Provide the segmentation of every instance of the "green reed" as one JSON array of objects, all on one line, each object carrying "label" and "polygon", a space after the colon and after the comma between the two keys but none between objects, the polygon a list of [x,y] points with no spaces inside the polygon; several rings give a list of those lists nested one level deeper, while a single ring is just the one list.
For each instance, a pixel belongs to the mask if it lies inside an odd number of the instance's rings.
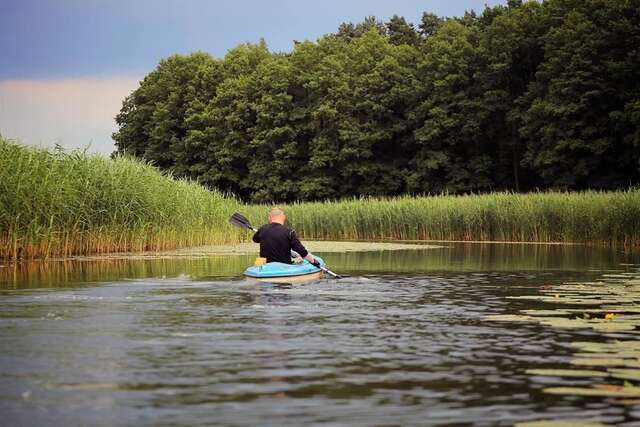
[{"label": "green reed", "polygon": [[584,243],[619,245],[630,247],[640,247],[640,189],[631,189],[623,191],[603,192],[596,191],[574,192],[541,192],[522,194],[504,192],[481,195],[469,195],[459,196],[443,195],[416,197],[407,196],[391,198],[356,198],[348,200],[311,203],[296,203],[285,206],[291,224],[304,238],[370,240],[380,239],[403,240],[497,241]]},{"label": "green reed", "polygon": [[124,251],[160,250],[195,245],[229,242],[239,239],[239,232],[228,225],[227,218],[238,206],[237,201],[218,192],[212,192],[193,182],[174,178],[141,161],[126,157],[111,159],[78,151],[67,153],[57,150],[47,150],[28,147],[0,139],[0,258],[33,258]]}]

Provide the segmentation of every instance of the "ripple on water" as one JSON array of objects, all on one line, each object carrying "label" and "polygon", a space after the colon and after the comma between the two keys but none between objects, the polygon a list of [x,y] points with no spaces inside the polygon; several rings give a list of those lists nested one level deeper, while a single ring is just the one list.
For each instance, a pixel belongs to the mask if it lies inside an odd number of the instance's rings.
[{"label": "ripple on water", "polygon": [[[619,407],[563,396],[550,398],[542,389],[551,386],[581,386],[583,379],[527,375],[525,370],[567,363],[573,354],[569,343],[587,335],[583,331],[558,332],[534,323],[509,324],[485,321],[486,316],[513,311],[514,306],[527,310],[537,303],[506,299],[524,292],[533,294],[548,281],[564,279],[563,273],[436,272],[432,274],[373,274],[336,281],[290,285],[255,284],[246,281],[194,280],[188,277],[128,280],[81,288],[4,292],[0,334],[4,349],[0,356],[0,409],[18,424],[30,418],[30,423],[95,425],[101,416],[108,425],[219,424],[233,425],[370,424],[409,425],[510,425],[518,421],[574,418],[618,422],[636,417]],[[63,321],[49,322],[48,313],[62,316]]]}]

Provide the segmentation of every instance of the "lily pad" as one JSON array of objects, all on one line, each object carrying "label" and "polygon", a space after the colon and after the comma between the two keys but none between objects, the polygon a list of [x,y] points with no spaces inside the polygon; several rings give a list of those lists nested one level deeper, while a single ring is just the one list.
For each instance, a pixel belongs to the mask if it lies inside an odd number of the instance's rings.
[{"label": "lily pad", "polygon": [[529,296],[507,296],[506,299],[519,300],[542,301],[545,301],[549,299],[549,296],[531,295],[527,295]]},{"label": "lily pad", "polygon": [[622,399],[614,401],[615,404],[624,405],[636,406],[640,406],[640,399]]},{"label": "lily pad", "polygon": [[640,351],[640,341],[625,340],[623,341],[612,341],[604,343],[584,342],[575,342],[571,343],[571,346],[578,348],[583,351],[590,352],[618,352],[623,350],[628,351]]},{"label": "lily pad", "polygon": [[611,322],[609,323],[601,323],[593,324],[592,327],[594,330],[602,332],[614,332],[629,331],[634,330],[636,326],[632,323]]},{"label": "lily pad", "polygon": [[491,321],[521,321],[525,322],[526,321],[535,321],[537,320],[529,316],[520,315],[514,314],[507,314],[503,315],[488,315],[483,318]]},{"label": "lily pad", "polygon": [[640,353],[636,351],[632,350],[622,350],[615,352],[582,352],[572,355],[577,358],[614,358],[633,359],[637,359],[640,357]]},{"label": "lily pad", "polygon": [[636,381],[640,381],[640,369],[628,369],[610,368],[608,370],[612,377],[620,379]]},{"label": "lily pad", "polygon": [[570,364],[578,366],[590,366],[613,367],[640,368],[640,361],[636,360],[632,360],[620,358],[579,358],[570,360]]},{"label": "lily pad", "polygon": [[524,422],[516,423],[513,427],[606,427],[606,424],[585,422],[569,420],[539,420],[541,421]]},{"label": "lily pad", "polygon": [[561,288],[559,289],[542,290],[541,293],[545,294],[558,295],[562,297],[579,297],[592,298],[592,296],[606,296],[608,293],[605,294],[602,289],[595,290],[586,288],[580,289],[570,290]]},{"label": "lily pad", "polygon": [[601,285],[605,283],[602,281],[594,281],[592,282],[567,282],[562,285],[583,285],[581,286],[588,285]]},{"label": "lily pad", "polygon": [[540,319],[541,324],[553,327],[560,328],[565,328],[569,329],[576,328],[588,328],[592,327],[588,322],[582,319],[553,318],[546,318],[544,319]]},{"label": "lily pad", "polygon": [[554,387],[546,388],[542,391],[551,394],[582,396],[613,397],[621,397],[640,398],[640,387],[626,386],[620,386],[606,385],[606,386],[587,388],[589,387]]},{"label": "lily pad", "polygon": [[601,308],[591,309],[563,309],[570,313],[579,313],[602,314],[603,318],[605,313],[613,313],[618,314],[623,313],[636,314],[640,313],[640,307],[633,307],[615,306],[611,307],[605,306]]},{"label": "lily pad", "polygon": [[544,376],[563,377],[607,377],[610,375],[606,372],[591,370],[565,369],[529,369],[525,371],[527,374]]},{"label": "lily pad", "polygon": [[520,313],[530,316],[538,317],[557,316],[567,316],[572,314],[569,311],[561,309],[553,310],[536,310],[533,309],[529,310],[521,310]]},{"label": "lily pad", "polygon": [[591,306],[607,304],[615,304],[620,303],[633,302],[633,300],[626,298],[613,298],[605,299],[595,298],[591,299],[583,298],[578,299],[562,298],[555,298],[553,299],[547,299],[546,302],[550,302],[562,304],[573,305],[580,305]]}]

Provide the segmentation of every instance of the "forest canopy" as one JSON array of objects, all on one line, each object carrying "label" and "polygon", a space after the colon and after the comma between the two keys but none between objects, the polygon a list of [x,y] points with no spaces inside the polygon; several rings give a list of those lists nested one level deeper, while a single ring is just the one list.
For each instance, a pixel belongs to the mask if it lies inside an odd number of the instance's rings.
[{"label": "forest canopy", "polygon": [[618,189],[640,184],[640,0],[548,0],[543,2],[510,0],[506,4],[450,18],[423,13],[421,21],[415,24],[398,15],[383,23],[370,16],[359,23],[347,23],[316,41],[295,42],[291,52],[270,52],[265,42],[235,46],[221,60],[203,52],[168,57],[146,76],[137,89],[127,97],[117,118],[116,153],[127,153],[145,159],[177,176],[192,178],[206,186],[233,193],[244,200],[255,202],[314,200],[361,195],[389,196],[402,194],[486,192],[500,190],[525,191],[537,189]]}]

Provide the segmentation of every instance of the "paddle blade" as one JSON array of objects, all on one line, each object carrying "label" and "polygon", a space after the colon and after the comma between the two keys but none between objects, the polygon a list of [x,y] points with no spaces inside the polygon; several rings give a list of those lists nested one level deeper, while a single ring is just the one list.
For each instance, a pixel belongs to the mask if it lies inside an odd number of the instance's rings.
[{"label": "paddle blade", "polygon": [[242,228],[245,228],[254,230],[254,229],[248,219],[238,213],[234,213],[230,218],[229,221],[231,224]]}]

